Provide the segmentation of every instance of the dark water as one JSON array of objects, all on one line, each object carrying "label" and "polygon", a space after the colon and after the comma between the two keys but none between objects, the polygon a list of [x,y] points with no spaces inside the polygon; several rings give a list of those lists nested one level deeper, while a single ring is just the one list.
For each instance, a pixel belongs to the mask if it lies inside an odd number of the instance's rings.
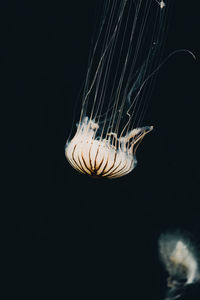
[{"label": "dark water", "polygon": [[[200,241],[199,200],[199,155],[198,64],[187,54],[176,55],[160,70],[150,104],[144,121],[146,125],[154,125],[155,130],[145,138],[137,152],[138,166],[131,174],[118,180],[108,181],[95,180],[77,173],[67,162],[64,156],[64,145],[71,127],[73,110],[79,90],[85,75],[91,34],[92,30],[95,1],[32,2],[5,2],[1,4],[1,61],[2,85],[1,89],[3,130],[5,140],[1,145],[6,154],[1,158],[6,167],[2,171],[3,182],[1,204],[1,250],[3,279],[8,286],[7,293],[9,299],[14,294],[27,299],[34,298],[77,299],[81,298],[102,299],[162,299],[165,294],[166,279],[167,275],[159,262],[157,242],[159,236],[163,231],[177,229],[190,232],[196,237],[197,246]],[[171,17],[166,49],[166,54],[176,49],[187,48],[197,53],[199,49],[197,8],[186,0],[174,4]],[[190,294],[187,290],[183,299],[199,299],[199,287],[191,287]]]}]

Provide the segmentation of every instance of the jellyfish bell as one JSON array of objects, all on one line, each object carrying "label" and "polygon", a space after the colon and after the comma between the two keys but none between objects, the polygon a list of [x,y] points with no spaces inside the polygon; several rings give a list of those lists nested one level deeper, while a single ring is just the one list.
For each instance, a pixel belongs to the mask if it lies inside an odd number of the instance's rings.
[{"label": "jellyfish bell", "polygon": [[95,177],[116,178],[127,174],[133,170],[137,163],[135,154],[138,144],[147,133],[153,129],[153,127],[148,127],[136,128],[132,130],[125,136],[118,138],[116,133],[112,133],[107,134],[107,138],[103,138],[98,139],[97,134],[99,128],[98,124],[86,117],[85,117],[79,127],[74,137],[66,147],[66,156],[71,165],[78,171]]},{"label": "jellyfish bell", "polygon": [[199,258],[198,247],[194,243],[194,241],[185,233],[181,233],[182,232],[178,231],[162,234],[159,239],[159,252],[160,258],[169,276],[167,283],[167,294],[165,300],[173,300],[179,298],[184,292],[187,287],[195,284],[200,281],[200,271]]},{"label": "jellyfish bell", "polygon": [[137,164],[136,153],[138,146],[146,134],[153,130],[153,126],[142,126],[143,119],[152,90],[153,83],[155,79],[154,73],[160,62],[163,49],[163,39],[165,35],[167,4],[162,1],[150,0],[112,0],[104,2],[97,32],[94,33],[95,41],[92,45],[82,97],[82,104],[79,121],[74,136],[68,139],[65,149],[65,155],[70,164],[79,172],[100,178],[115,178],[123,176],[131,172]]}]

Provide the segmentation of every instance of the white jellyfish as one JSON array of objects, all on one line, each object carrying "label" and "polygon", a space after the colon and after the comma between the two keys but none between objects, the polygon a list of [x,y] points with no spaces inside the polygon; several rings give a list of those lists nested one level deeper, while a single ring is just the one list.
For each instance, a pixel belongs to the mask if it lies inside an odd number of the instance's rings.
[{"label": "white jellyfish", "polygon": [[182,234],[179,232],[172,233],[162,234],[159,240],[159,251],[160,257],[169,275],[168,280],[168,291],[165,300],[171,300],[179,298],[183,293],[186,286],[197,283],[200,279],[199,264],[199,254],[196,249],[194,244],[187,236]]},{"label": "white jellyfish", "polygon": [[147,133],[153,130],[153,126],[141,126],[143,119],[152,90],[153,83],[161,60],[165,35],[168,6],[167,2],[152,0],[111,0],[104,2],[98,30],[94,33],[95,41],[92,45],[82,99],[82,106],[76,132],[73,138],[69,138],[66,144],[65,155],[70,164],[78,171],[95,177],[116,178],[127,174],[133,170],[137,163],[136,156],[137,147]]}]

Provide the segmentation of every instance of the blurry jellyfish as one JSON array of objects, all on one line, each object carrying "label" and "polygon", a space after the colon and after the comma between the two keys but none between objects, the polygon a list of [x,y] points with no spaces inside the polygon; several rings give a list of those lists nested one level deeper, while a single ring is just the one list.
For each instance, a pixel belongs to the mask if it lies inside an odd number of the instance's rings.
[{"label": "blurry jellyfish", "polygon": [[168,289],[167,294],[165,300],[173,300],[179,298],[184,292],[185,288],[189,285],[197,283],[200,279],[199,264],[199,254],[195,248],[195,246],[189,238],[182,234],[175,232],[177,233],[162,234],[159,240],[159,250],[160,258],[166,269],[169,275],[167,285]]},{"label": "blurry jellyfish", "polygon": [[147,126],[141,127],[143,119],[152,90],[156,75],[161,61],[166,33],[166,19],[169,3],[155,0],[109,0],[104,2],[100,20],[97,15],[98,29],[94,34],[94,42],[92,43],[86,78],[83,90],[82,103],[80,117],[74,137],[67,140],[65,151],[66,158],[73,167],[78,171],[95,177],[116,178],[127,174],[133,170],[137,164],[136,153],[138,146],[146,134],[153,130],[153,126]]}]

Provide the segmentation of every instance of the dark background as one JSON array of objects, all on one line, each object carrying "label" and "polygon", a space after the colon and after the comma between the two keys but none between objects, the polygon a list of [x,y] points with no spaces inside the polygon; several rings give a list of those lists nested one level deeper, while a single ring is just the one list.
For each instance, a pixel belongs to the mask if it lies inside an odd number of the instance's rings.
[{"label": "dark background", "polygon": [[[72,117],[75,103],[86,72],[92,29],[95,23],[94,16],[96,0],[85,1],[37,2],[27,1],[7,1],[1,3],[0,16],[1,97],[2,147],[5,153],[2,157],[2,167],[1,228],[1,268],[7,292],[3,299],[11,299],[11,293],[27,299],[45,299],[50,296],[56,299],[153,299],[162,299],[165,292],[166,275],[159,261],[157,244],[160,233],[169,230],[178,229],[192,233],[195,238],[197,246],[200,245],[199,192],[199,56],[198,8],[189,1],[175,1],[170,16],[170,25],[165,51],[166,55],[177,49],[185,48],[194,52],[197,57],[196,63],[190,55],[182,53],[173,56],[162,68],[159,73],[147,114],[144,120],[144,125],[154,125],[155,130],[145,138],[137,153],[138,167],[130,174],[120,179],[108,181],[95,180],[75,172],[67,162],[64,155],[64,146],[72,125]],[[199,299],[200,294],[197,287],[191,291],[188,299]]]}]

